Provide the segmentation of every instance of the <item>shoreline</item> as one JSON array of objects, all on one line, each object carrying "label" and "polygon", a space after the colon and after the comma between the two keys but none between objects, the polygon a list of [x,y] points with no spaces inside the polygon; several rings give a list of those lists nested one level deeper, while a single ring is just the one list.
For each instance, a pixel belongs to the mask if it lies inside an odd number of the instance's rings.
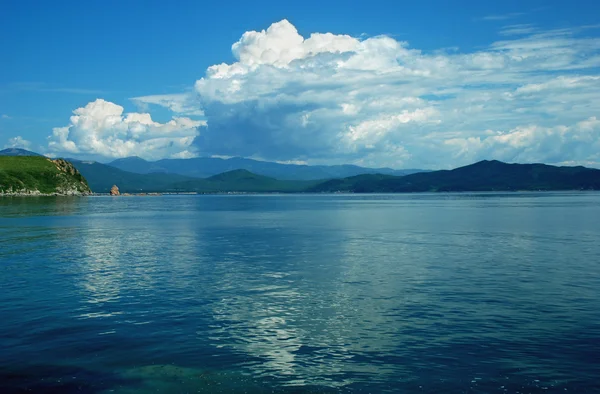
[{"label": "shoreline", "polygon": [[210,196],[241,195],[345,195],[395,195],[418,194],[474,194],[497,193],[553,193],[562,192],[566,193],[577,192],[597,192],[600,190],[590,189],[559,189],[555,190],[517,190],[451,191],[429,191],[407,192],[364,192],[344,191],[322,192],[292,192],[270,191],[244,192],[153,192],[127,193],[122,193],[118,195],[112,195],[108,192],[104,193],[7,193],[0,192],[0,198],[5,197],[154,197],[184,195]]},{"label": "shoreline", "polygon": [[92,193],[36,193],[6,193],[0,192],[0,198],[5,197],[84,197],[89,196],[94,194]]}]

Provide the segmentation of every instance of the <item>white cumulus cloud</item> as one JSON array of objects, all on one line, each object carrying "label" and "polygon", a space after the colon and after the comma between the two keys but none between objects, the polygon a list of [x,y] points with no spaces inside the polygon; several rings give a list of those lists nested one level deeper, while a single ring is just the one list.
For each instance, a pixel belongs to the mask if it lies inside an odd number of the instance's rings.
[{"label": "white cumulus cloud", "polygon": [[[558,125],[551,127],[545,127],[534,125],[522,126],[506,131],[489,131],[481,137],[453,138],[445,140],[445,144],[456,148],[456,155],[463,156],[472,160],[480,158],[482,154],[487,156],[506,161],[517,162],[538,162],[556,164],[584,162],[588,165],[593,165],[597,166],[600,161],[600,121],[595,116],[572,125]],[[575,160],[567,158],[576,158]]]},{"label": "white cumulus cloud", "polygon": [[[267,30],[246,32],[231,48],[237,62],[209,67],[204,78],[196,81],[195,88],[208,123],[208,129],[194,141],[200,153],[205,155],[254,156],[272,160],[304,160],[310,162],[349,162],[400,167],[448,167],[467,163],[471,160],[493,158],[528,161],[544,158],[548,160],[588,160],[592,153],[583,149],[572,151],[565,148],[581,133],[578,123],[597,115],[600,102],[598,67],[600,63],[600,39],[578,35],[578,29],[564,29],[544,32],[534,29],[522,29],[518,37],[491,43],[489,47],[475,52],[424,52],[385,35],[361,39],[343,35],[313,33],[305,39],[287,19],[273,24]],[[552,148],[545,132],[535,132],[515,145],[518,131],[533,127],[537,130],[556,130],[562,124],[571,132],[551,141],[562,144],[560,149]],[[512,136],[512,144],[502,143],[502,138],[490,139],[489,130],[503,130]]]},{"label": "white cumulus cloud", "polygon": [[[473,51],[448,50],[424,51],[389,36],[353,37],[344,34],[318,33],[302,36],[291,22],[282,19],[263,30],[245,32],[231,48],[235,61],[208,66],[203,77],[195,82],[193,92],[135,97],[140,113],[124,114],[121,106],[99,100],[75,111],[68,126],[55,128],[50,141],[50,149],[115,157],[138,155],[149,158],[203,156],[220,157],[243,156],[283,162],[344,163],[402,168],[449,168],[483,159],[529,162],[538,161],[557,163],[600,163],[594,150],[600,104],[600,40],[591,28],[566,28],[546,31],[528,24],[506,26],[499,30],[500,40]],[[154,104],[170,109],[177,116],[165,124],[155,123],[147,112]],[[202,122],[179,116],[202,116]],[[486,19],[504,20],[509,18],[494,16]]]},{"label": "white cumulus cloud", "polygon": [[146,111],[149,109],[149,105],[158,105],[167,108],[175,113],[183,115],[203,116],[204,114],[202,110],[198,108],[198,104],[195,100],[194,95],[183,93],[181,94],[175,94],[155,95],[135,97],[130,99],[133,103],[137,105],[140,110]]},{"label": "white cumulus cloud", "polygon": [[193,156],[192,142],[199,134],[199,127],[206,123],[183,117],[176,117],[165,123],[160,123],[153,121],[149,113],[129,113],[125,114],[122,106],[98,98],[84,107],[73,110],[74,115],[70,117],[70,122],[68,126],[54,128],[49,140],[48,147],[51,153],[59,154],[96,155],[111,158],[138,156],[148,159],[158,159],[166,157],[188,157]]},{"label": "white cumulus cloud", "polygon": [[[577,88],[584,88],[588,86],[592,86],[596,89],[600,84],[600,76],[571,76],[567,77],[563,76],[558,77],[542,83],[524,85],[515,90],[517,94],[523,94],[536,93],[549,90],[557,90]],[[592,84],[593,82],[597,83]]]},{"label": "white cumulus cloud", "polygon": [[32,145],[33,144],[29,141],[24,139],[20,136],[15,136],[17,137],[10,138],[4,148],[13,148],[30,149]]}]

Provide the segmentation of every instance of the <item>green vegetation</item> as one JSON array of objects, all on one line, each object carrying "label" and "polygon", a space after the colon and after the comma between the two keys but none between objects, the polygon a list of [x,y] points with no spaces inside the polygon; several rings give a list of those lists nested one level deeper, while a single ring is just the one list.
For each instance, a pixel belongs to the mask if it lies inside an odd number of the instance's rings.
[{"label": "green vegetation", "polygon": [[178,183],[174,185],[176,189],[205,193],[230,192],[280,192],[284,193],[303,192],[319,183],[319,181],[292,181],[278,180],[273,178],[255,174],[245,170],[233,170],[204,179],[198,179],[191,181]]},{"label": "green vegetation", "polygon": [[141,174],[161,173],[177,174],[197,178],[204,178],[235,170],[242,169],[257,174],[281,180],[319,180],[337,178],[343,178],[363,174],[383,174],[400,176],[422,171],[412,169],[396,170],[389,168],[366,168],[353,165],[316,165],[284,164],[237,157],[227,158],[229,159],[203,157],[184,159],[167,159],[151,162],[138,157],[129,157],[116,160],[107,164],[113,167],[129,172]]},{"label": "green vegetation", "polygon": [[316,181],[283,181],[268,177],[254,174],[245,170],[235,170],[216,175],[209,178],[195,178],[174,174],[155,173],[145,174],[138,174],[120,170],[111,166],[95,162],[88,162],[73,160],[73,164],[84,175],[93,191],[99,193],[108,193],[112,185],[117,185],[121,193],[176,192],[216,193],[227,192],[302,192],[320,182]]},{"label": "green vegetation", "polygon": [[437,171],[407,175],[402,177],[378,175],[364,175],[338,180],[327,181],[308,189],[313,192],[335,192],[342,191],[360,193],[438,192],[489,191],[569,190],[600,190],[600,170],[581,167],[559,167],[541,164],[509,164],[497,161],[482,161],[471,165],[447,171]]},{"label": "green vegetation", "polygon": [[312,187],[309,191],[316,192],[350,192],[355,193],[368,192],[379,189],[379,184],[384,181],[389,180],[394,180],[401,177],[379,174],[364,174],[345,178],[327,180]]},{"label": "green vegetation", "polygon": [[76,169],[72,164],[62,159],[52,160],[42,156],[0,156],[0,194],[22,193],[27,194],[85,194],[90,193],[90,189],[85,179]]},{"label": "green vegetation", "polygon": [[113,184],[119,186],[121,192],[195,192],[199,193],[258,192],[280,192],[285,193],[308,192],[394,193],[413,192],[492,191],[547,190],[600,190],[600,170],[578,167],[558,167],[540,164],[508,164],[497,161],[484,161],[452,170],[425,172],[401,176],[374,174],[364,174],[346,178],[315,181],[285,181],[252,173],[246,170],[234,170],[207,178],[192,178],[179,175],[162,173],[136,174],[120,170],[110,166],[94,162],[73,162],[87,179],[95,192],[108,192]]},{"label": "green vegetation", "polygon": [[122,193],[179,192],[218,193],[259,193],[278,192],[282,193],[319,192],[384,193],[421,192],[504,191],[535,190],[600,190],[600,170],[581,167],[558,167],[541,164],[509,164],[496,161],[484,161],[452,170],[425,172],[401,176],[377,174],[364,174],[346,178],[315,181],[281,180],[266,176],[258,175],[246,170],[233,170],[206,178],[196,178],[174,174],[156,173],[140,174],[128,172],[102,163],[72,160],[73,164],[81,174],[69,163],[63,160],[51,160],[44,157],[0,157],[0,192],[24,190],[53,193],[75,189],[84,193],[88,182],[94,192],[107,194],[113,185],[117,185]]},{"label": "green vegetation", "polygon": [[43,156],[43,155],[23,149],[17,148],[8,148],[0,151],[0,156]]},{"label": "green vegetation", "polygon": [[98,162],[71,160],[73,164],[87,180],[93,192],[100,193],[108,193],[113,185],[117,185],[121,193],[158,192],[173,192],[180,191],[174,185],[178,183],[188,181],[194,181],[198,179],[175,174],[164,174],[160,173],[144,174],[138,174],[125,171]]}]

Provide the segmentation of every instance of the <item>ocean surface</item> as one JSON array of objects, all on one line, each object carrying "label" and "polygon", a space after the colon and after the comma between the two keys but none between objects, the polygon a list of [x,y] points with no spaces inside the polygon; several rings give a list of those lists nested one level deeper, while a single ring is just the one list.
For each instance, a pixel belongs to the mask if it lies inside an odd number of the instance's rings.
[{"label": "ocean surface", "polygon": [[266,195],[52,198],[0,198],[0,393],[111,393],[305,393],[600,393],[600,193],[506,193],[378,195]]}]

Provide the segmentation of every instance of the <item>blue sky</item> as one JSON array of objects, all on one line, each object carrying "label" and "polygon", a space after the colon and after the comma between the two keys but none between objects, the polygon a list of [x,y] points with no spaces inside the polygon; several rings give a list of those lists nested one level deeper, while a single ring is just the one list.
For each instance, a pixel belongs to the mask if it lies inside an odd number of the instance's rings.
[{"label": "blue sky", "polygon": [[[192,1],[130,1],[5,2],[0,8],[0,146],[22,146],[52,155],[110,160],[134,154],[148,159],[201,156],[242,156],[286,162],[329,163],[446,168],[485,158],[599,166],[600,158],[595,143],[599,136],[600,7],[596,1],[425,1],[415,2],[381,1],[357,2],[309,1],[289,3],[278,1],[213,3]],[[228,66],[217,71],[206,70],[220,63]],[[309,42],[312,33],[323,34]],[[237,53],[231,49],[239,41]]]}]

